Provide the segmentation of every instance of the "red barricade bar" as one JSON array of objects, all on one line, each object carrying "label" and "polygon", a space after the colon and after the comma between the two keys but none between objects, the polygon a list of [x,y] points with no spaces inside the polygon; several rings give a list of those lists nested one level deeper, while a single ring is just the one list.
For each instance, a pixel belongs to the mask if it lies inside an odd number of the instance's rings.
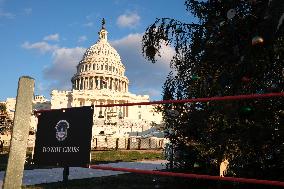
[{"label": "red barricade bar", "polygon": [[181,177],[183,178],[202,179],[209,180],[222,181],[226,181],[243,183],[254,184],[258,184],[274,186],[280,186],[284,187],[284,182],[278,181],[263,180],[253,179],[242,178],[228,177],[224,177],[208,175],[194,174],[181,173],[167,172],[158,171],[146,170],[135,169],[125,168],[118,168],[105,166],[93,165],[89,165],[89,168],[96,169],[107,170],[116,171],[127,172],[143,174],[147,174],[163,176]]},{"label": "red barricade bar", "polygon": [[94,106],[97,107],[104,107],[123,106],[128,106],[143,105],[162,104],[182,103],[204,102],[215,101],[237,100],[250,99],[252,99],[269,98],[274,97],[284,97],[284,92],[279,92],[281,93],[276,93],[258,94],[241,95],[233,96],[214,97],[202,98],[185,99],[181,100],[166,100],[158,101],[144,102],[132,103],[114,104],[96,105]]},{"label": "red barricade bar", "polygon": [[[180,100],[164,100],[160,101],[142,102],[133,103],[113,104],[109,104],[99,105],[95,105],[95,107],[104,107],[123,106],[127,106],[144,105],[163,104],[185,103],[203,102],[216,101],[236,100],[249,99],[259,99],[263,98],[280,97],[284,97],[284,92],[279,92],[281,93],[277,93],[257,94],[242,95],[232,96],[215,97],[201,98],[186,99]],[[55,109],[51,109],[47,110],[39,110],[33,112],[35,113],[39,113],[43,112],[57,110]],[[66,108],[62,108],[62,110],[64,109],[68,109]]]}]

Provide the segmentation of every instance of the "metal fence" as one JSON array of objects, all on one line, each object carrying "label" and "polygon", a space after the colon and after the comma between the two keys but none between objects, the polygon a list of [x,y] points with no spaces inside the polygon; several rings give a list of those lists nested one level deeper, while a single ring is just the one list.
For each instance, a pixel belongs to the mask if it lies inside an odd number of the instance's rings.
[{"label": "metal fence", "polygon": [[[165,138],[151,137],[144,138],[140,136],[123,137],[101,136],[93,136],[91,144],[91,148],[94,149],[122,149],[139,150],[156,149],[160,149],[164,148],[167,141]],[[10,144],[11,135],[1,135],[0,137],[0,141],[3,145],[4,147],[8,147]],[[34,147],[35,143],[35,135],[30,135],[28,139],[27,147]]]},{"label": "metal fence", "polygon": [[116,137],[98,136],[94,136],[92,140],[92,149],[123,149],[136,150],[157,149],[161,149],[165,147],[166,139],[162,138],[153,137],[143,138],[138,136],[132,137]]}]

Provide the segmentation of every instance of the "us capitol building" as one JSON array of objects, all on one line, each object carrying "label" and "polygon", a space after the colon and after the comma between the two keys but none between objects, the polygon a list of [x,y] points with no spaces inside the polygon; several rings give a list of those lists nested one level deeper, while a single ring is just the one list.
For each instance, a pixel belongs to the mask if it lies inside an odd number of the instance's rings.
[{"label": "us capitol building", "polygon": [[[85,51],[82,59],[76,67],[76,72],[71,79],[72,85],[72,90],[68,91],[52,90],[51,95],[51,100],[49,101],[42,96],[35,96],[34,103],[34,109],[55,109],[77,107],[95,105],[114,104],[144,102],[149,102],[150,99],[148,95],[136,95],[128,91],[129,81],[125,74],[125,67],[121,61],[120,55],[117,52],[108,42],[108,33],[105,27],[105,21],[103,20],[101,29],[99,32],[99,38],[97,42]],[[162,115],[155,112],[153,105],[148,105],[146,106],[129,106],[99,107],[95,107],[94,116],[93,135],[115,135],[122,136],[132,132],[140,132],[148,130],[155,124],[160,124],[162,120]],[[15,100],[9,98],[10,104],[7,104],[10,108],[14,106]],[[36,121],[32,121],[33,128],[36,128]]]}]

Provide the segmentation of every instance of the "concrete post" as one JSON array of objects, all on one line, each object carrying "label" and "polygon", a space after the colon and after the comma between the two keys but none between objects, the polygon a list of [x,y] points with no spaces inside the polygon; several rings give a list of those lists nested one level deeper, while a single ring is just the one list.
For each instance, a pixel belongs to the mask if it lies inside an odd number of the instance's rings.
[{"label": "concrete post", "polygon": [[13,130],[11,139],[9,155],[8,162],[3,185],[3,189],[17,189],[21,188],[23,175],[24,166],[26,155],[26,150],[29,132],[31,115],[32,111],[32,101],[34,93],[34,79],[28,76],[24,76],[19,79],[18,86],[17,96],[16,101],[16,105]]}]

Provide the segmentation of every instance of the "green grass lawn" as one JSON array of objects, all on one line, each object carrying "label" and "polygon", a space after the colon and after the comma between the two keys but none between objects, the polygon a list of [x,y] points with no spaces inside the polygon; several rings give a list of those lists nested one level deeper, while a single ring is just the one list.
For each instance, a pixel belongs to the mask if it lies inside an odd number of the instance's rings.
[{"label": "green grass lawn", "polygon": [[92,159],[91,163],[94,164],[96,164],[102,162],[111,162],[122,161],[127,162],[145,160],[151,160],[164,159],[163,153],[162,150],[121,150],[117,151],[113,150],[111,151],[92,151]]}]

